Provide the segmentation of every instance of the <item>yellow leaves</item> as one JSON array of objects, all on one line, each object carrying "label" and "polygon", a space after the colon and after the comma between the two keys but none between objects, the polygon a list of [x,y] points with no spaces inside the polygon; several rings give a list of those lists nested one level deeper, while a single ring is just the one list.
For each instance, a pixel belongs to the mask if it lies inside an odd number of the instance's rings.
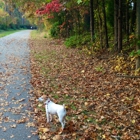
[{"label": "yellow leaves", "polygon": [[106,96],[110,96],[110,93],[107,93]]},{"label": "yellow leaves", "polygon": [[47,136],[43,135],[39,135],[40,140],[47,140],[49,138]]},{"label": "yellow leaves", "polygon": [[84,103],[86,107],[87,106],[90,104],[87,102]]},{"label": "yellow leaves", "polygon": [[65,109],[68,110],[70,108],[66,105],[65,104]]},{"label": "yellow leaves", "polygon": [[[120,72],[122,71],[125,66],[126,68],[126,66],[125,62],[124,57],[117,57],[116,61],[117,65],[115,67],[115,71]],[[123,65],[123,69],[122,67]]]},{"label": "yellow leaves", "polygon": [[122,56],[118,56],[116,57],[112,60],[110,61],[112,62],[114,66],[111,67],[112,70],[119,73],[130,75],[130,74],[133,75],[140,75],[140,73],[137,69],[135,72],[135,57],[131,57],[127,56],[129,57]]},{"label": "yellow leaves", "polygon": [[130,59],[132,63],[135,59],[135,57],[132,57]]},{"label": "yellow leaves", "polygon": [[[39,107],[43,107],[43,104],[39,103],[38,106]],[[36,109],[36,111],[37,111],[37,110]]]},{"label": "yellow leaves", "polygon": [[102,135],[102,138],[105,139],[107,137],[104,135]]},{"label": "yellow leaves", "polygon": [[82,70],[81,73],[85,73],[85,70]]},{"label": "yellow leaves", "polygon": [[8,16],[8,13],[4,11],[1,9],[0,10],[0,18],[3,17]]},{"label": "yellow leaves", "polygon": [[50,131],[48,128],[39,128],[39,132],[46,133]]},{"label": "yellow leaves", "polygon": [[136,121],[137,120],[134,120],[130,121],[134,124]]},{"label": "yellow leaves", "polygon": [[140,68],[134,71],[136,72],[133,74],[137,75],[140,75]]},{"label": "yellow leaves", "polygon": [[84,46],[83,45],[82,50],[85,54],[90,55],[92,54],[92,50],[89,50],[88,46]]}]

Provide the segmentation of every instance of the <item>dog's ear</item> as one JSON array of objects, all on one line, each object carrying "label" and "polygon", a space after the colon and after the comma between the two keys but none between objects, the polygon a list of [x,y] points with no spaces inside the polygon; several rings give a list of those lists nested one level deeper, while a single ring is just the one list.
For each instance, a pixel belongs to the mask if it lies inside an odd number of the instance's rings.
[{"label": "dog's ear", "polygon": [[45,100],[47,100],[47,96],[45,95],[40,96]]}]

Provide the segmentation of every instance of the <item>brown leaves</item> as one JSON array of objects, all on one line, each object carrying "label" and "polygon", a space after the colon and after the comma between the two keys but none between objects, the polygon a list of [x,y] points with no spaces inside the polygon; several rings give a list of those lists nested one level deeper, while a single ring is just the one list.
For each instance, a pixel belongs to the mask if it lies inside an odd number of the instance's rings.
[{"label": "brown leaves", "polygon": [[100,60],[95,57],[93,58],[87,56],[75,49],[67,49],[61,44],[56,44],[57,40],[44,39],[43,41],[37,40],[32,42],[31,48],[33,52],[31,60],[32,78],[31,82],[34,87],[34,96],[36,96],[36,99],[42,95],[46,95],[51,98],[55,102],[61,104],[65,103],[67,110],[66,122],[66,127],[61,135],[59,135],[60,130],[58,129],[61,127],[56,116],[50,124],[46,123],[46,116],[44,108],[45,107],[39,104],[41,103],[35,102],[37,108],[35,110],[38,130],[39,130],[40,139],[59,139],[60,136],[62,140],[63,139],[74,139],[85,140],[89,139],[93,140],[100,139],[105,139],[112,140],[116,138],[120,138],[123,140],[132,138],[133,139],[138,139],[139,127],[140,97],[139,99],[140,87],[140,79],[135,79],[116,77],[114,73],[110,68],[112,63],[109,59],[104,59]]},{"label": "brown leaves", "polygon": [[16,123],[20,124],[18,123],[24,123],[29,119],[25,117],[20,118],[22,119],[16,120]]}]

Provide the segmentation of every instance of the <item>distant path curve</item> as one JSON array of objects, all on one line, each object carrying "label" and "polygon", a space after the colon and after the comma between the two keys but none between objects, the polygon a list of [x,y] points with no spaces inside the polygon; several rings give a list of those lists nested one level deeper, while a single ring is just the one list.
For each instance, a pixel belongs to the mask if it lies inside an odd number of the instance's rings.
[{"label": "distant path curve", "polygon": [[38,136],[33,134],[36,130],[33,123],[34,121],[31,114],[33,110],[32,109],[29,100],[30,96],[29,93],[31,90],[30,80],[31,76],[30,71],[29,48],[28,43],[28,38],[29,40],[31,30],[26,30],[18,32],[17,32],[13,34],[0,38],[0,140],[38,140]]}]

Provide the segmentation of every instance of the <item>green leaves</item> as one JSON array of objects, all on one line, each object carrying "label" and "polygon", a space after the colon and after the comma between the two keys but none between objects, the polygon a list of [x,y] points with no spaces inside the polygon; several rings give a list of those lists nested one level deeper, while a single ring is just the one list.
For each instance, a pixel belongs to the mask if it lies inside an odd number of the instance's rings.
[{"label": "green leaves", "polygon": [[135,51],[133,50],[130,54],[131,57],[136,57],[140,56],[140,50]]},{"label": "green leaves", "polygon": [[83,0],[77,0],[77,2],[79,5],[82,1]]}]

